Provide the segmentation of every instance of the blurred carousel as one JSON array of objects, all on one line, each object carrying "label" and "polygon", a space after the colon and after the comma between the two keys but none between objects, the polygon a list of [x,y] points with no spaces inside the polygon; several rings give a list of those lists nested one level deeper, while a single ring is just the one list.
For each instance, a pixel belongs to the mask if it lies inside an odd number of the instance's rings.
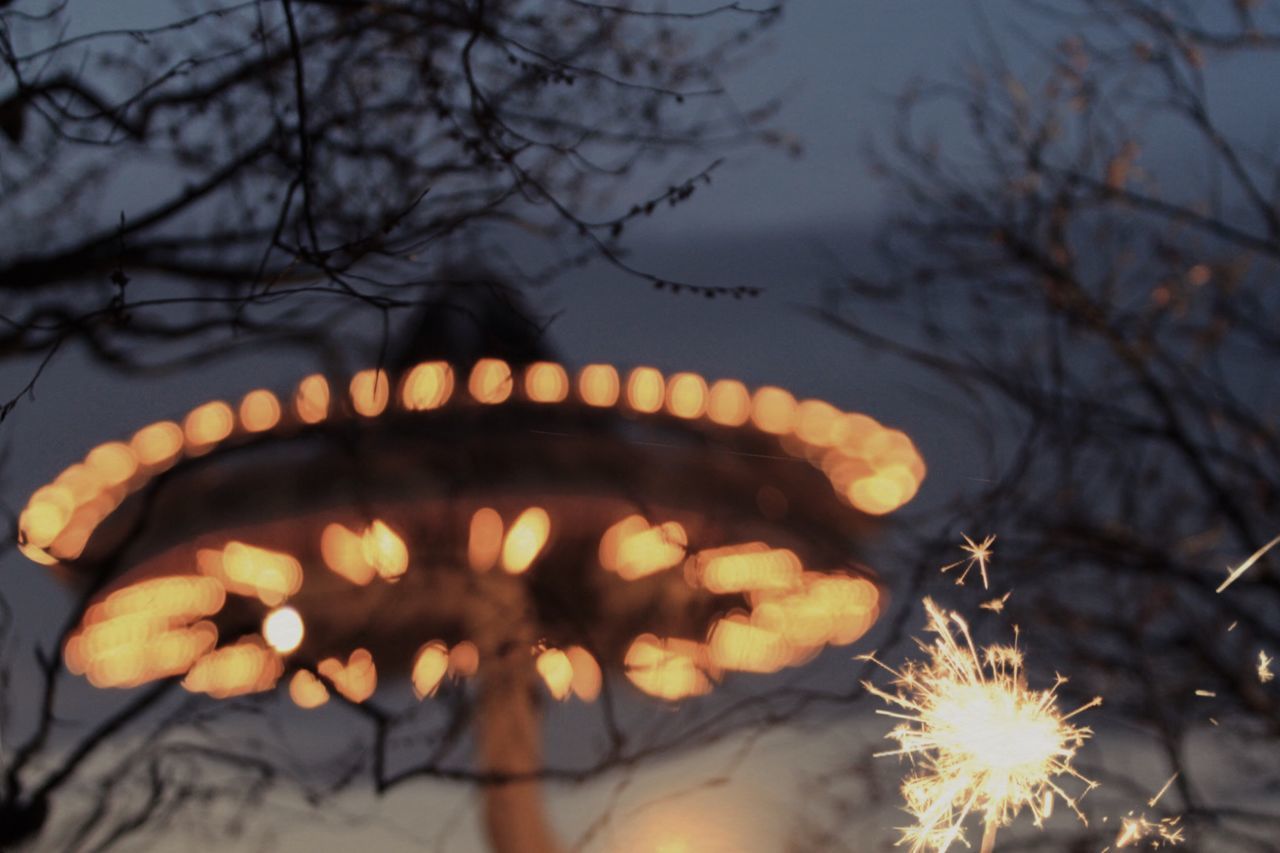
[{"label": "blurred carousel", "polygon": [[222,699],[287,686],[289,697],[303,708],[369,700],[381,680],[406,678],[422,700],[448,679],[474,679],[477,761],[494,783],[485,786],[487,829],[496,852],[558,850],[543,816],[536,776],[541,764],[538,695],[592,702],[613,673],[656,701],[675,702],[708,692],[731,672],[768,673],[803,664],[825,647],[856,642],[878,618],[880,587],[853,555],[876,521],[913,498],[926,469],[910,438],[867,417],[773,387],[750,389],[735,380],[592,363],[573,372],[551,360],[517,309],[492,301],[467,312],[444,300],[427,311],[399,365],[361,371],[344,380],[308,375],[287,396],[257,388],[236,401],[208,401],[179,420],[151,423],[124,440],[102,443],[33,494],[18,520],[21,551],[91,596],[92,602],[63,649],[67,667],[102,688],[129,688],[158,679],[179,677],[184,688]]}]

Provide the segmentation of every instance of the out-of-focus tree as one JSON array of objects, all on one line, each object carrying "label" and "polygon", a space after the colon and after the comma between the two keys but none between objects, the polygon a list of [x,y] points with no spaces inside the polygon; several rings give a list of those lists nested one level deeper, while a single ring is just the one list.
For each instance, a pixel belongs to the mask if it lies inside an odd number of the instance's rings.
[{"label": "out-of-focus tree", "polygon": [[[230,334],[257,345],[253,330],[308,338],[354,306],[383,311],[415,303],[458,262],[479,256],[508,282],[538,283],[566,265],[600,257],[656,284],[658,280],[627,261],[620,240],[629,222],[686,199],[708,180],[725,145],[778,138],[764,126],[773,104],[739,110],[724,94],[719,78],[749,53],[758,34],[779,18],[779,7],[731,3],[680,13],[637,2],[490,0],[364,3],[345,0],[253,0],[228,4],[157,3],[155,27],[84,32],[76,27],[86,11],[68,0],[29,0],[0,7],[0,211],[7,228],[0,240],[0,311],[6,319],[0,352],[43,354],[74,338],[112,367],[162,362],[174,340],[224,346]],[[654,161],[675,155],[701,159],[683,179],[628,199]],[[516,235],[533,235],[555,246],[553,259],[532,269],[503,248]],[[713,283],[691,289],[712,295],[742,292]]]},{"label": "out-of-focus tree", "polygon": [[[766,126],[773,103],[738,108],[722,91],[721,77],[752,53],[760,35],[780,17],[780,5],[702,4],[698,10],[670,11],[661,3],[572,0],[257,0],[216,4],[157,1],[152,27],[85,29],[86,7],[71,0],[13,0],[0,7],[0,360],[31,366],[27,387],[5,392],[0,420],[36,386],[44,366],[67,346],[83,346],[101,367],[125,372],[184,366],[242,347],[307,346],[328,354],[340,345],[346,320],[367,310],[390,325],[393,311],[432,303],[450,286],[535,287],[572,265],[600,258],[651,284],[667,285],[627,258],[623,241],[629,223],[681,202],[710,181],[719,156],[734,145],[777,141]],[[22,726],[1,717],[0,847],[30,841],[65,850],[105,850],[216,800],[252,807],[266,787],[290,778],[309,796],[321,794],[266,744],[228,743],[211,734],[213,717],[258,712],[257,698],[211,706],[197,698],[180,701],[171,681],[130,694],[100,718],[67,722],[66,678],[59,647],[83,614],[88,596],[67,617],[52,647],[36,649],[35,683],[6,667],[0,691]],[[344,755],[325,783],[340,789],[367,761],[367,755]],[[678,285],[705,296],[746,296],[740,288],[708,282]],[[663,159],[686,176],[640,191]],[[513,236],[539,246],[533,262],[507,249]]]},{"label": "out-of-focus tree", "polygon": [[[1190,839],[1208,849],[1270,850],[1280,832],[1274,757],[1280,744],[1280,692],[1260,664],[1280,650],[1280,574],[1274,554],[1261,559],[1224,590],[1225,566],[1238,566],[1280,532],[1280,291],[1280,155],[1273,141],[1280,117],[1266,87],[1280,67],[1280,5],[1268,2],[1198,3],[1176,0],[1076,0],[1067,4],[1022,3],[1012,20],[1035,23],[1005,40],[996,28],[972,65],[948,80],[913,86],[900,97],[896,128],[874,156],[897,207],[877,240],[881,263],[849,278],[821,313],[867,346],[908,359],[950,382],[962,404],[949,417],[988,451],[987,464],[956,497],[949,530],[999,534],[990,592],[969,581],[971,605],[1012,590],[1004,616],[1028,629],[1025,641],[1048,672],[1066,672],[1080,697],[1103,694],[1111,723],[1123,720],[1136,751],[1155,749],[1176,781],[1155,810],[1181,814]],[[1141,811],[1164,777],[1149,766],[1129,779],[1098,769],[1100,782]],[[1092,849],[1115,840],[1118,815],[1082,829],[1060,849]],[[1223,766],[1240,784],[1234,793],[1221,788]],[[1034,849],[1053,847],[1054,837],[1039,836]]]}]

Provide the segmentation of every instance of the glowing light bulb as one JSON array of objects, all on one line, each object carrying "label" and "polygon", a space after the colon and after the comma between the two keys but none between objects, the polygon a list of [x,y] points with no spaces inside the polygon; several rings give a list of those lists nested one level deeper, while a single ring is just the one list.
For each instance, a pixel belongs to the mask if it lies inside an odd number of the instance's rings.
[{"label": "glowing light bulb", "polygon": [[262,633],[268,644],[281,654],[287,654],[294,651],[301,645],[305,631],[303,621],[297,610],[291,607],[283,607],[272,611],[264,618],[262,625]]}]

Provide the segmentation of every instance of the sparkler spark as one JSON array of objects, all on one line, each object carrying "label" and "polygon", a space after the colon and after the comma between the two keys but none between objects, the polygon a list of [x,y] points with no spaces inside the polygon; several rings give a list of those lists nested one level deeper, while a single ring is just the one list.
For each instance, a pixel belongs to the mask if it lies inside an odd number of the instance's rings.
[{"label": "sparkler spark", "polygon": [[1181,822],[1181,816],[1166,817],[1155,821],[1150,820],[1145,814],[1135,816],[1131,811],[1126,817],[1122,818],[1122,828],[1115,841],[1115,847],[1121,848],[1140,842],[1148,842],[1148,846],[1154,849],[1183,842],[1185,837]]},{"label": "sparkler spark", "polygon": [[983,609],[987,609],[1000,614],[1011,595],[1012,591],[1009,591],[999,598],[995,598],[978,605]]},{"label": "sparkler spark", "polygon": [[1058,710],[1056,691],[1066,680],[1060,676],[1048,690],[1029,690],[1024,677],[1022,652],[1016,646],[993,645],[977,650],[965,621],[957,613],[947,613],[927,597],[923,602],[929,618],[928,630],[938,636],[930,643],[916,640],[927,661],[908,661],[899,671],[887,666],[872,655],[862,656],[896,676],[892,693],[864,681],[864,687],[894,708],[877,712],[901,721],[886,737],[897,742],[900,748],[877,754],[906,756],[916,768],[901,786],[908,810],[916,824],[903,828],[901,843],[910,843],[912,852],[933,851],[944,853],[958,841],[964,845],[963,826],[969,815],[980,814],[986,827],[982,851],[991,851],[996,829],[1012,822],[1025,806],[1038,826],[1050,815],[1055,797],[1062,798],[1083,822],[1084,815],[1054,777],[1072,777],[1084,786],[1081,796],[1097,785],[1070,766],[1076,752],[1092,731],[1067,722],[1078,713],[1102,703],[1100,697],[1065,715]]},{"label": "sparkler spark", "polygon": [[1216,593],[1221,593],[1280,542],[1280,534],[1259,549],[1242,563],[1230,572],[1228,576],[1216,589]]},{"label": "sparkler spark", "polygon": [[1267,655],[1264,650],[1259,650],[1258,656],[1257,673],[1258,678],[1261,683],[1266,683],[1274,679],[1274,674],[1271,668],[1274,658]]},{"label": "sparkler spark", "polygon": [[1175,772],[1164,784],[1160,789],[1148,802],[1149,808],[1154,808],[1160,800],[1169,789],[1180,774],[1179,772]]},{"label": "sparkler spark", "polygon": [[981,543],[977,543],[966,534],[961,533],[962,537],[966,543],[960,547],[970,556],[966,558],[947,565],[941,568],[941,572],[945,573],[954,568],[963,564],[964,568],[956,581],[957,585],[963,585],[969,573],[976,565],[979,569],[984,589],[988,588],[987,564],[993,553],[992,546],[996,539],[994,534],[986,536]]}]

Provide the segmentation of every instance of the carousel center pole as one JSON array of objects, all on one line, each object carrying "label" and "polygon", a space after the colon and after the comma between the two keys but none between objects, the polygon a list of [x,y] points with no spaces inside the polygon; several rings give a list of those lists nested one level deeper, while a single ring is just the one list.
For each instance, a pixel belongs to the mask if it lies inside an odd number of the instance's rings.
[{"label": "carousel center pole", "polygon": [[561,853],[562,849],[546,819],[539,780],[535,776],[542,766],[538,679],[531,652],[534,639],[530,634],[527,599],[520,579],[494,572],[477,577],[477,592],[471,612],[471,630],[480,652],[481,664],[474,729],[480,771],[499,777],[484,784],[483,815],[485,828],[493,853]]}]

